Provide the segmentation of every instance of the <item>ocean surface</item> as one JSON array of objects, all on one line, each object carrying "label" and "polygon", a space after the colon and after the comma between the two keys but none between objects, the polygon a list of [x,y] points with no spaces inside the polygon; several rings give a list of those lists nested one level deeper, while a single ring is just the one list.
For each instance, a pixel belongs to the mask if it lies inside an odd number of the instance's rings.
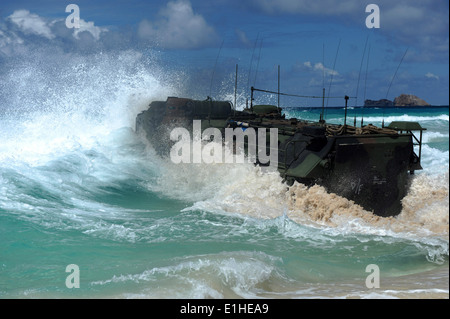
[{"label": "ocean surface", "polygon": [[[251,164],[175,164],[158,156],[148,142],[134,132],[135,118],[152,100],[178,94],[177,81],[183,82],[181,73],[168,84],[160,69],[142,63],[142,58],[131,51],[111,57],[96,55],[89,59],[77,58],[43,61],[15,61],[2,72],[0,94],[0,298],[449,298],[449,107],[369,109],[349,108],[347,123],[352,124],[356,115],[358,123],[379,125],[398,120],[418,121],[425,128],[422,165],[424,169],[410,177],[410,191],[404,200],[402,213],[394,218],[380,218],[317,186],[309,188],[299,184],[287,188],[277,173],[264,172]],[[287,108],[284,112],[290,117],[318,120],[320,108]],[[343,108],[327,108],[326,120],[331,123],[343,123]]]}]

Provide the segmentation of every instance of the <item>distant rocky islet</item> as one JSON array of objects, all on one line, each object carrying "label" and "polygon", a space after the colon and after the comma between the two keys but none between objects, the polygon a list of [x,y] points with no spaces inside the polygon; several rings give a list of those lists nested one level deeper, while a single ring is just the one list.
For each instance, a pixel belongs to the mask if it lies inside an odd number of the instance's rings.
[{"label": "distant rocky islet", "polygon": [[425,106],[429,106],[431,105],[422,99],[414,95],[410,94],[401,94],[401,95],[397,97],[392,101],[387,99],[375,100],[368,100],[370,99],[365,100],[364,106],[367,107],[390,107]]}]

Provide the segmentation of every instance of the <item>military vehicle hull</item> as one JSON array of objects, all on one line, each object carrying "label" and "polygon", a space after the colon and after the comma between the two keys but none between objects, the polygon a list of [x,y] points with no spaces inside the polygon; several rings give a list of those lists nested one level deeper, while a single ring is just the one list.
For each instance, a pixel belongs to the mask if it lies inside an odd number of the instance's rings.
[{"label": "military vehicle hull", "polygon": [[[423,128],[416,122],[395,122],[384,128],[380,128],[370,125],[359,128],[351,126],[327,124],[323,121],[315,123],[294,119],[286,119],[278,107],[269,105],[256,105],[242,111],[234,110],[229,102],[207,100],[203,101],[171,97],[164,101],[151,102],[149,109],[139,114],[136,119],[136,131],[144,134],[162,156],[168,156],[175,142],[169,136],[174,128],[182,127],[193,134],[193,122],[199,120],[202,132],[208,128],[218,129],[224,137],[230,128],[235,132],[252,128],[258,142],[260,134],[266,134],[265,153],[256,152],[255,164],[268,165],[266,161],[261,161],[261,154],[267,155],[276,148],[277,155],[276,167],[286,182],[290,184],[296,181],[309,185],[317,184],[325,187],[328,192],[332,192],[351,200],[377,215],[385,217],[398,215],[401,211],[401,201],[408,191],[408,175],[422,168],[420,164],[421,142]],[[277,129],[277,142],[276,147],[270,143],[269,129]],[[420,139],[414,135],[413,131],[420,131]],[[419,145],[419,156],[414,149],[415,145]],[[244,145],[248,147],[251,139],[247,138]]]}]

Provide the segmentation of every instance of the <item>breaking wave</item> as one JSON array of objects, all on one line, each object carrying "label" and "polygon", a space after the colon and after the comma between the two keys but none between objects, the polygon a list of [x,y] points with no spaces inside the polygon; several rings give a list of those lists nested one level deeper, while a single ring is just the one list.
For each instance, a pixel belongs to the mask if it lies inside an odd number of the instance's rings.
[{"label": "breaking wave", "polygon": [[[283,183],[278,172],[266,171],[250,163],[220,164],[176,164],[158,156],[147,142],[134,134],[134,118],[153,100],[162,100],[183,91],[182,74],[160,69],[151,54],[126,51],[94,54],[87,56],[53,53],[42,49],[40,63],[21,59],[15,60],[1,79],[0,92],[3,98],[0,119],[0,215],[5,223],[0,228],[9,225],[23,226],[29,233],[36,229],[44,247],[51,242],[68,255],[64,242],[72,240],[81,247],[68,247],[81,255],[91,243],[105,249],[100,259],[110,260],[111,248],[126,251],[117,262],[129,266],[128,257],[144,265],[137,270],[128,267],[123,274],[97,274],[90,284],[92,288],[126,285],[130,283],[145,283],[140,289],[117,293],[122,297],[160,297],[191,298],[317,296],[316,286],[310,285],[307,292],[298,286],[306,281],[318,282],[328,271],[326,261],[320,273],[312,275],[307,271],[321,266],[313,261],[319,251],[332,252],[336,256],[349,248],[365,253],[364,245],[367,241],[398,244],[401,250],[405,246],[410,258],[419,255],[434,265],[448,262],[448,150],[437,149],[433,144],[448,141],[448,132],[428,131],[424,134],[423,161],[424,171],[411,177],[411,189],[403,201],[403,212],[395,218],[378,217],[342,197],[329,193],[321,186],[308,187],[297,183],[290,187]],[[167,258],[164,245],[152,265],[141,251],[128,256],[130,248],[152,247],[160,243],[168,244],[178,256]],[[11,242],[0,243],[4,255],[28,254],[28,250],[12,245],[14,239],[25,241],[27,232],[11,232]],[[395,116],[389,120],[448,121],[448,114],[428,117]],[[275,249],[264,253],[260,241],[281,251],[291,244],[295,247],[288,257],[276,255]],[[183,251],[185,242],[203,244],[202,249],[187,256]],[[15,271],[10,259],[5,259],[3,271]],[[307,257],[298,262],[298,249],[306,249]],[[52,257],[45,253],[39,262],[45,266]],[[337,292],[321,281],[331,296]],[[233,251],[227,252],[223,247],[228,243]],[[209,253],[205,253],[213,244],[218,245]],[[218,241],[209,246],[209,239]],[[33,296],[31,287],[26,293]],[[43,291],[38,286],[36,295]],[[341,269],[344,276],[351,276]]]}]

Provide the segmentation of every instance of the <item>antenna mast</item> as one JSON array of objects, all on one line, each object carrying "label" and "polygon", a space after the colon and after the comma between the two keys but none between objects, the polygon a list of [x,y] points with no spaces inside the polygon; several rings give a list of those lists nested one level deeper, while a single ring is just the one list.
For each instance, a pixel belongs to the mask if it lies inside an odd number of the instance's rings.
[{"label": "antenna mast", "polygon": [[252,53],[250,64],[249,72],[247,80],[247,89],[250,85],[250,78],[252,70],[253,60],[253,59],[255,52],[258,40],[259,40],[259,36],[260,32],[258,32],[257,37],[255,41]]},{"label": "antenna mast", "polygon": [[336,60],[337,62],[337,57],[338,55],[341,42],[341,38],[339,41],[339,43],[337,49],[335,58],[333,66],[333,72],[331,73],[331,77],[329,86],[327,102],[327,106],[328,108],[329,97],[331,89],[331,85],[332,83],[335,70]]},{"label": "antenna mast", "polygon": [[322,103],[322,110],[320,116],[319,123],[325,123],[324,119],[324,115],[325,97],[325,62],[324,64],[325,56],[325,45],[323,42],[323,57],[322,62],[323,74],[323,86]]},{"label": "antenna mast", "polygon": [[[386,96],[386,100],[388,97],[391,86],[402,63],[409,49],[408,47],[405,52],[400,61],[399,65],[398,65],[393,77],[392,78],[387,91]],[[385,110],[386,106],[384,106],[383,111],[383,116],[382,127],[384,127],[384,120]]]},{"label": "antenna mast", "polygon": [[360,67],[358,78],[356,93],[355,106],[358,106],[357,103],[359,89],[359,85],[362,69],[367,47],[369,36],[367,36],[364,49],[362,58],[361,62]]},{"label": "antenna mast", "polygon": [[393,77],[392,78],[386,94],[386,99],[388,98],[389,92],[392,84],[400,67],[400,66],[402,63],[409,49],[408,47],[405,52],[401,59],[400,63],[398,64],[400,65],[398,65]]},{"label": "antenna mast", "polygon": [[280,65],[278,65],[278,108],[280,111]]},{"label": "antenna mast", "polygon": [[[365,79],[364,96],[364,104],[366,100],[367,80],[368,72],[370,56],[370,53],[371,47],[369,43],[368,52],[366,68]],[[363,127],[364,108],[364,106],[363,105],[362,109],[361,120],[361,127]]]},{"label": "antenna mast", "polygon": [[234,113],[235,115],[237,100],[237,89],[238,73],[238,64],[236,64],[236,69],[235,80],[235,84],[234,101]]},{"label": "antenna mast", "polygon": [[212,75],[211,80],[209,94],[209,96],[211,96],[212,86],[214,77],[217,64],[220,54],[222,48],[224,43],[224,40],[223,40],[221,45],[217,56],[216,59]]}]

